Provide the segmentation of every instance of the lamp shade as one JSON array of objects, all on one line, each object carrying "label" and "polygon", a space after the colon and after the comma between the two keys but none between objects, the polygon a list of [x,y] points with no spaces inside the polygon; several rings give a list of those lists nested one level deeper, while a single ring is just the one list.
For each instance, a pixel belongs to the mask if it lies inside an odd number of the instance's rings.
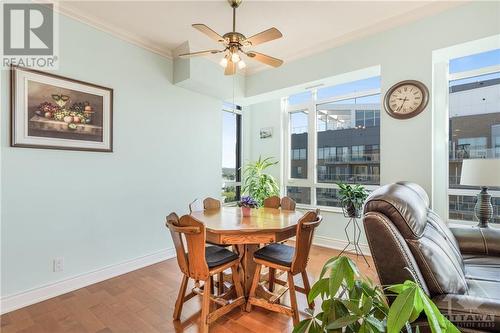
[{"label": "lamp shade", "polygon": [[500,159],[465,159],[463,161],[460,181],[460,185],[475,186],[480,186],[495,187],[500,186]]}]

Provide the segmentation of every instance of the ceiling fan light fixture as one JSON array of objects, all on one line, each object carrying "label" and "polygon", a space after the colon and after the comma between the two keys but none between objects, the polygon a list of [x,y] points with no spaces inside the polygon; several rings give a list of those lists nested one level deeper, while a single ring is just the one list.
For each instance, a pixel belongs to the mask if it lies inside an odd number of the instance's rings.
[{"label": "ceiling fan light fixture", "polygon": [[231,54],[231,58],[232,62],[236,63],[240,61],[241,60],[239,54],[236,52],[235,52]]},{"label": "ceiling fan light fixture", "polygon": [[227,57],[224,57],[224,59],[223,57],[219,63],[221,66],[225,68],[227,66],[228,62]]},{"label": "ceiling fan light fixture", "polygon": [[201,56],[213,54],[225,54],[224,58],[220,60],[219,64],[225,68],[224,75],[234,75],[237,69],[242,69],[248,66],[242,61],[240,51],[251,59],[272,67],[278,67],[283,64],[283,60],[279,59],[257,52],[244,50],[244,48],[261,44],[281,38],[283,36],[279,30],[273,27],[258,33],[248,38],[244,35],[236,30],[236,10],[243,0],[227,0],[233,10],[233,18],[232,31],[226,33],[221,35],[206,25],[200,23],[192,24],[192,27],[199,31],[214,41],[222,44],[223,48],[187,53],[178,56],[185,58],[196,56]]}]

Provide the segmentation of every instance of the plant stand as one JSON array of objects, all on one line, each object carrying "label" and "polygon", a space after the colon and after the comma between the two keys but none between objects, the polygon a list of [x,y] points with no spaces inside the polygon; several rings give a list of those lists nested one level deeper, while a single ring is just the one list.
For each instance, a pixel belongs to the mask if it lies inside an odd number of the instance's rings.
[{"label": "plant stand", "polygon": [[[357,258],[361,255],[368,266],[371,267],[360,247],[359,242],[360,237],[361,233],[361,229],[359,225],[358,220],[360,217],[360,213],[357,213],[354,217],[349,215],[343,207],[343,212],[345,217],[350,219],[349,221],[344,229],[345,233],[348,243],[340,253],[338,256],[340,257],[344,252],[348,252],[355,253]],[[352,241],[348,230],[350,225],[352,225],[352,230],[353,236]]]}]

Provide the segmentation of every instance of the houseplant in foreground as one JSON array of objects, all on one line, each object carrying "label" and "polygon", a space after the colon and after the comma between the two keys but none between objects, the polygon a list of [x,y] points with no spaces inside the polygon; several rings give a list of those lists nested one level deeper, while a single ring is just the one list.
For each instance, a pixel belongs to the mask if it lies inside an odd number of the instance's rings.
[{"label": "houseplant in foreground", "polygon": [[364,202],[368,195],[367,190],[361,185],[351,185],[343,183],[336,183],[339,187],[339,198],[341,201],[342,206],[343,206],[348,217],[358,217]]},{"label": "houseplant in foreground", "polygon": [[238,201],[238,206],[241,207],[243,217],[244,216],[250,216],[251,214],[251,209],[253,208],[257,208],[258,206],[257,202],[252,198],[249,196],[243,196],[239,202]]},{"label": "houseplant in foreground", "polygon": [[279,187],[275,178],[271,175],[263,172],[268,168],[279,163],[276,161],[272,161],[273,157],[263,158],[259,157],[257,161],[247,164],[243,174],[244,178],[242,192],[250,196],[257,202],[259,206],[262,205],[263,201],[270,196],[279,195]]},{"label": "houseplant in foreground", "polygon": [[393,333],[405,332],[412,333],[419,332],[419,328],[412,325],[422,313],[426,315],[429,327],[433,333],[456,333],[460,332],[439,310],[416,282],[406,280],[403,284],[393,285],[385,289],[395,297],[394,302],[390,306],[382,288],[375,285],[367,279],[360,279],[357,266],[351,259],[345,256],[331,258],[325,264],[318,280],[312,287],[308,297],[308,303],[320,296],[322,303],[320,312],[315,314],[313,310],[307,309],[311,317],[300,322],[294,329],[293,333],[324,333],[328,332]]}]

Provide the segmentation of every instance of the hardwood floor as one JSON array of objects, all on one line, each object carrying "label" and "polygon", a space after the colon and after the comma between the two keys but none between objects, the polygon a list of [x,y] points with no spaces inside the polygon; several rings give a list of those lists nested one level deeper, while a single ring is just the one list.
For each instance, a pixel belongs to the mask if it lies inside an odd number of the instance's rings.
[{"label": "hardwood floor", "polygon": [[[175,258],[131,272],[18,310],[1,316],[1,333],[54,333],[63,332],[82,333],[86,332],[107,333],[121,332],[126,333],[197,332],[202,299],[197,297],[185,303],[180,322],[173,322],[172,317],[175,302],[182,275],[179,270]],[[238,308],[220,319],[210,327],[210,332],[227,333],[231,332],[246,333],[256,333],[291,332],[293,328],[292,318],[254,307],[250,313],[243,312]],[[338,251],[315,246],[311,250],[308,271],[311,283],[315,281],[325,261],[338,253]],[[377,283],[377,276],[370,257],[368,257],[371,267],[367,266],[361,257],[351,256],[357,263],[362,273]],[[305,296],[298,294],[299,310],[307,307]],[[302,287],[302,282],[298,276],[295,282]],[[283,301],[288,304],[288,292]],[[301,317],[305,316],[303,311]]]}]

